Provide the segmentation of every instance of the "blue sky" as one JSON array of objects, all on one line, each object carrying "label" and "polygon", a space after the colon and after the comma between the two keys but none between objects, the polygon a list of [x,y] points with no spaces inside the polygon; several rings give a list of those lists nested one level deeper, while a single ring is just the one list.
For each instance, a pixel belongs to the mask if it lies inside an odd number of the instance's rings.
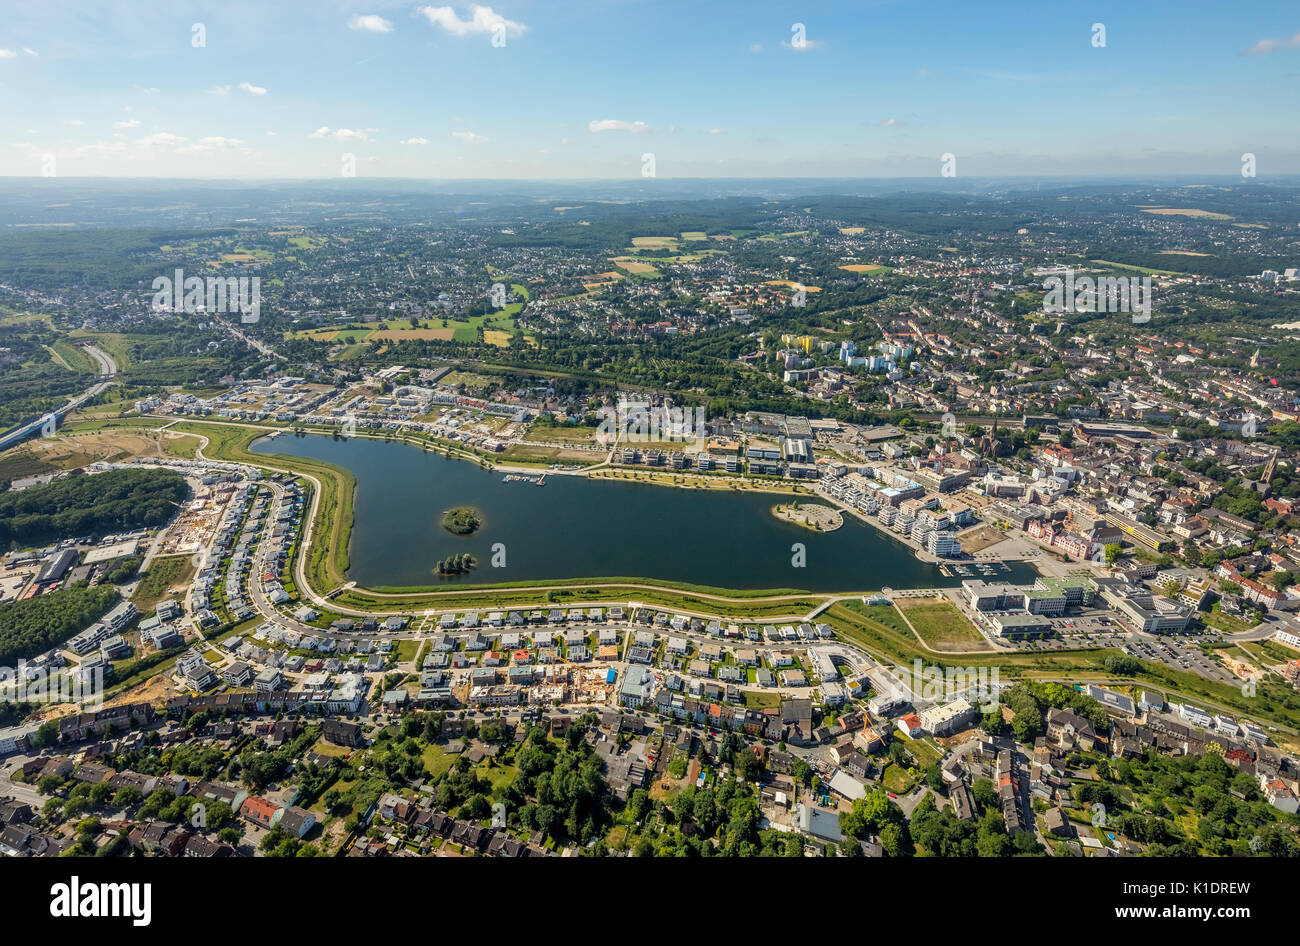
[{"label": "blue sky", "polygon": [[[0,175],[38,175],[49,162],[59,176],[338,177],[351,154],[357,177],[494,178],[637,178],[649,153],[659,177],[938,176],[943,153],[954,154],[958,176],[1237,173],[1243,152],[1256,154],[1259,176],[1300,172],[1300,8],[1293,2],[937,2],[890,0],[703,2],[699,0],[490,0],[490,4],[289,2],[259,3],[4,1],[0,29]],[[1105,26],[1105,47],[1093,46],[1095,22]],[[194,46],[194,24],[202,23],[205,45]]]}]

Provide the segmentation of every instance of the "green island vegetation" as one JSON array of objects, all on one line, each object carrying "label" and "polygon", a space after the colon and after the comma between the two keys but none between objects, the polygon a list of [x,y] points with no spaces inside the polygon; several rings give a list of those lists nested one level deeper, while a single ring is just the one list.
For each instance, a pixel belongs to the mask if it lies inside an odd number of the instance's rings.
[{"label": "green island vegetation", "polygon": [[441,519],[441,524],[444,529],[453,534],[461,536],[471,535],[481,527],[483,520],[481,513],[476,508],[465,506],[458,506],[446,510]]},{"label": "green island vegetation", "polygon": [[435,566],[434,571],[438,576],[448,576],[466,574],[477,565],[476,558],[466,553],[460,553],[440,560]]},{"label": "green island vegetation", "polygon": [[45,543],[73,536],[99,536],[112,533],[159,526],[171,519],[177,505],[187,498],[190,490],[182,475],[171,470],[127,469],[89,475],[71,476],[18,492],[0,493],[0,547],[18,547]]},{"label": "green island vegetation", "polygon": [[52,591],[36,597],[9,603],[0,607],[0,664],[34,656],[63,643],[107,612],[119,599],[119,593],[110,585],[101,585],[91,588],[81,582],[68,588]]}]

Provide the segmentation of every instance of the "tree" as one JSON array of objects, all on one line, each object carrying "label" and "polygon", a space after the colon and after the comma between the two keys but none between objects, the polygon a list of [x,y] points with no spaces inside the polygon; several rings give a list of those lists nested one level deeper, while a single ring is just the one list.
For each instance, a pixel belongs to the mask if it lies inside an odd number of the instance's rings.
[{"label": "tree", "polygon": [[37,730],[32,739],[33,745],[43,748],[55,745],[59,741],[60,733],[59,723],[55,720],[47,720]]},{"label": "tree", "polygon": [[944,794],[946,787],[942,775],[942,768],[936,763],[929,766],[926,771],[926,782],[929,787],[937,793]]},{"label": "tree", "polygon": [[1104,558],[1107,565],[1113,565],[1118,559],[1121,553],[1121,545],[1117,543],[1107,543],[1104,547]]},{"label": "tree", "polygon": [[912,853],[907,848],[909,842],[905,825],[891,823],[884,826],[879,833],[879,842],[886,855],[892,857],[899,857]]}]

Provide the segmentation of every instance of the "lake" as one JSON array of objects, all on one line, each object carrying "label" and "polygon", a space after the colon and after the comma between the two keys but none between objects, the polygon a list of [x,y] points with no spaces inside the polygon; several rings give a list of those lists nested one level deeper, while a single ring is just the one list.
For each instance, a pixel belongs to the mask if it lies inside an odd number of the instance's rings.
[{"label": "lake", "polygon": [[[609,577],[641,577],[736,589],[796,588],[816,592],[957,585],[961,579],[944,577],[937,566],[919,561],[910,548],[846,514],[843,528],[824,534],[775,519],[770,507],[791,500],[779,494],[676,489],[660,486],[550,474],[542,486],[527,482],[503,482],[504,473],[400,443],[365,439],[337,440],[320,435],[285,436],[253,443],[253,453],[308,457],[350,469],[357,481],[350,578],[366,588]],[[473,506],[483,515],[483,525],[472,536],[456,536],[441,528],[440,517],[451,506]],[[434,572],[437,561],[464,551],[477,558],[478,566],[467,576],[440,579]],[[998,580],[1030,581],[1034,574],[1031,566],[1011,562],[1012,572],[997,575]],[[804,567],[794,565],[796,542],[805,546]],[[504,546],[504,567],[493,567],[494,548]]]}]

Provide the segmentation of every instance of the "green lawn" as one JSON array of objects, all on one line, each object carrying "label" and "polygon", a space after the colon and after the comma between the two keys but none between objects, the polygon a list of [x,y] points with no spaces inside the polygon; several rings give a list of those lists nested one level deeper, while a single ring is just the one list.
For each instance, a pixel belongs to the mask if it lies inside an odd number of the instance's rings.
[{"label": "green lawn", "polygon": [[909,737],[896,728],[891,736],[902,742],[916,760],[918,768],[927,768],[941,759],[943,754],[937,747],[925,740],[917,740]]},{"label": "green lawn", "polygon": [[507,786],[513,781],[518,773],[518,768],[512,764],[498,764],[490,766],[484,761],[476,767],[476,773],[479,777],[487,779],[493,785],[493,797],[499,799]]},{"label": "green lawn", "polygon": [[964,615],[947,599],[900,598],[894,604],[915,629],[917,634],[933,649],[943,650],[988,649],[986,640]]},{"label": "green lawn", "polygon": [[415,661],[422,642],[412,639],[403,639],[398,641],[395,650],[395,659],[398,663]]},{"label": "green lawn", "polygon": [[449,770],[454,760],[454,756],[446,752],[437,745],[429,745],[422,754],[422,760],[431,778],[437,778]]},{"label": "green lawn", "polygon": [[914,786],[915,781],[906,770],[893,763],[888,763],[882,772],[880,780],[885,789],[899,795],[907,794]]}]

